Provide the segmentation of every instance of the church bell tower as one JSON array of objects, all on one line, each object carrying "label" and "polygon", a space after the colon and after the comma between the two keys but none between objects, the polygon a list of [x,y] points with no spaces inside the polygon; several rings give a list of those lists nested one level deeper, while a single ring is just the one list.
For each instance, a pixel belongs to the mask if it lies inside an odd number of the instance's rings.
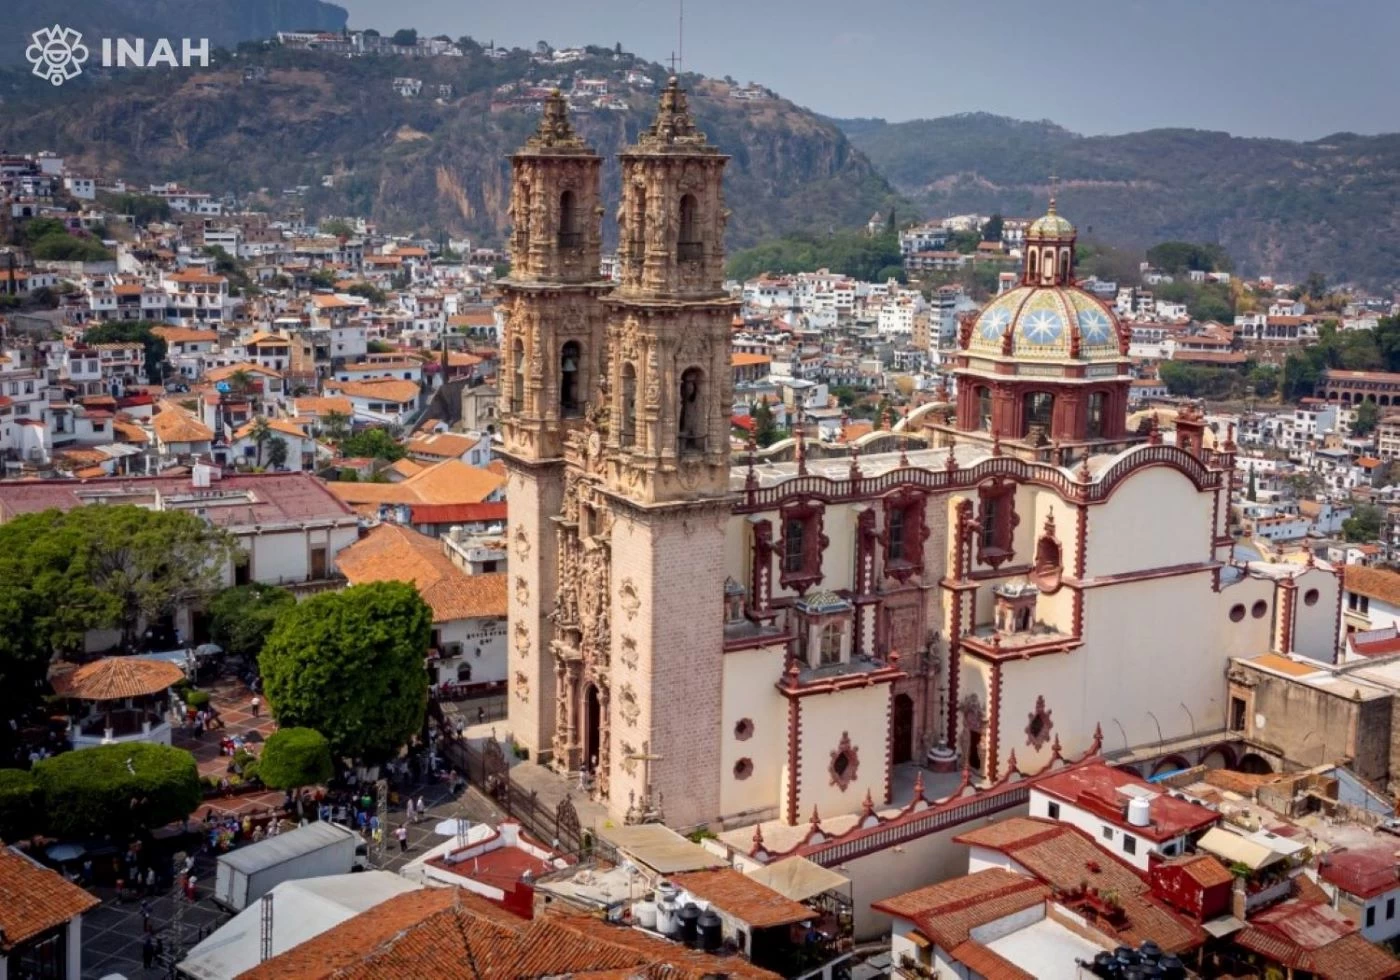
[{"label": "church bell tower", "polygon": [[672,77],[662,93],[656,119],[623,154],[619,258],[622,284],[608,297],[609,421],[601,462],[601,490],[613,515],[610,545],[614,591],[611,645],[610,806],[631,821],[660,813],[671,825],[687,825],[715,818],[720,813],[718,760],[720,751],[725,531],[730,512],[731,322],[738,305],[723,289],[725,211],[721,178],[727,158],[696,128],[678,81]]},{"label": "church bell tower", "polygon": [[565,480],[563,454],[570,433],[582,429],[604,369],[605,312],[599,301],[613,286],[600,277],[601,226],[600,157],[573,131],[563,96],[557,90],[546,98],[538,130],[512,158],[511,274],[500,282],[505,308],[500,410],[509,506],[509,661],[510,717],[515,737],[535,755],[549,750],[555,726],[555,675],[548,650],[558,571],[553,518],[560,512]]}]

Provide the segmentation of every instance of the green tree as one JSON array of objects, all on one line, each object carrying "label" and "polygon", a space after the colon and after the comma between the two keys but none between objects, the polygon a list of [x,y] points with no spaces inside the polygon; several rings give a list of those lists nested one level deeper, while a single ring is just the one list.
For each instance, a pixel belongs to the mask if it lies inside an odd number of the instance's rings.
[{"label": "green tree", "polygon": [[275,469],[283,467],[287,464],[289,452],[289,446],[286,439],[276,435],[270,439],[268,447],[268,466]]},{"label": "green tree", "polygon": [[138,830],[159,827],[189,815],[201,803],[201,789],[195,758],[187,751],[162,744],[127,743],[100,746],[61,754],[35,764],[34,774],[43,804],[47,832],[59,837],[92,837],[108,835],[120,840]]},{"label": "green tree", "polygon": [[145,369],[149,384],[158,384],[162,381],[167,352],[166,341],[151,331],[154,324],[147,321],[129,321],[104,323],[87,329],[82,337],[86,343],[142,343]]},{"label": "green tree", "polygon": [[406,449],[385,428],[366,428],[339,441],[339,450],[343,456],[357,458],[361,457],[386,460],[392,462],[403,458],[406,454]]},{"label": "green tree", "polygon": [[333,410],[326,413],[321,419],[321,429],[328,440],[338,445],[350,434],[351,419],[347,414]]},{"label": "green tree", "polygon": [[37,784],[31,771],[17,769],[0,769],[0,840],[15,841],[29,837],[39,829],[40,803]]},{"label": "green tree", "polygon": [[1373,542],[1379,538],[1384,522],[1384,510],[1370,503],[1357,503],[1353,509],[1353,516],[1343,521],[1343,534],[1346,541],[1360,543]]},{"label": "green tree", "polygon": [[407,28],[397,30],[392,36],[391,40],[394,45],[400,46],[411,47],[416,45],[418,41],[418,35],[416,29]]},{"label": "green tree", "polygon": [[226,589],[218,593],[209,604],[211,634],[214,641],[231,654],[253,660],[259,655],[280,614],[295,604],[295,596],[288,590],[269,585],[251,584]]},{"label": "green tree", "polygon": [[1312,271],[1306,277],[1301,285],[1302,295],[1312,300],[1319,302],[1325,298],[1328,292],[1327,277],[1322,272]]},{"label": "green tree", "polygon": [[783,438],[783,434],[777,425],[773,412],[766,401],[757,401],[752,408],[751,415],[755,423],[755,429],[754,436],[756,444],[761,448],[769,446]]},{"label": "green tree", "polygon": [[1265,398],[1270,398],[1278,391],[1280,380],[1280,371],[1276,365],[1257,365],[1248,370],[1247,381],[1256,397]]},{"label": "green tree", "polygon": [[305,727],[289,727],[280,729],[268,737],[259,759],[258,776],[267,787],[276,790],[297,790],[303,787],[328,783],[333,774],[333,763],[329,741],[319,732]]},{"label": "green tree", "polygon": [[983,226],[982,231],[982,240],[989,242],[999,242],[1002,236],[1004,227],[1004,219],[1002,215],[995,212]]},{"label": "green tree", "polygon": [[336,755],[381,762],[421,728],[426,708],[427,682],[424,660],[431,636],[432,612],[412,585],[397,581],[354,586],[340,592],[320,594],[285,610],[265,643],[259,661],[269,703],[279,726],[310,727],[326,735]]},{"label": "green tree", "polygon": [[321,233],[339,238],[351,238],[354,234],[354,230],[350,223],[344,219],[337,218],[322,222],[319,227]]},{"label": "green tree", "polygon": [[383,304],[387,299],[387,293],[367,282],[358,282],[353,284],[346,289],[346,293],[367,299],[371,303],[377,305]]},{"label": "green tree", "polygon": [[262,416],[258,416],[252,421],[249,432],[249,437],[255,444],[257,453],[256,458],[258,466],[262,466],[264,449],[268,441],[272,436],[272,431],[267,419]]},{"label": "green tree", "polygon": [[1356,409],[1354,419],[1351,425],[1351,434],[1358,437],[1367,435],[1374,431],[1379,420],[1379,410],[1377,404],[1373,401],[1363,401]]},{"label": "green tree", "polygon": [[1149,248],[1146,254],[1147,261],[1156,269],[1174,275],[1192,271],[1231,271],[1233,265],[1228,253],[1218,244],[1202,244],[1178,241],[1168,241]]},{"label": "green tree", "polygon": [[316,269],[311,272],[308,278],[311,285],[316,288],[323,289],[330,289],[334,287],[337,280],[336,276],[329,270],[325,269]]},{"label": "green tree", "polygon": [[980,233],[970,230],[966,231],[955,231],[949,237],[948,244],[951,249],[963,254],[974,254],[982,239]]},{"label": "green tree", "polygon": [[1256,470],[1251,466],[1248,475],[1248,481],[1246,495],[1246,499],[1251,502],[1257,502],[1257,477]]}]

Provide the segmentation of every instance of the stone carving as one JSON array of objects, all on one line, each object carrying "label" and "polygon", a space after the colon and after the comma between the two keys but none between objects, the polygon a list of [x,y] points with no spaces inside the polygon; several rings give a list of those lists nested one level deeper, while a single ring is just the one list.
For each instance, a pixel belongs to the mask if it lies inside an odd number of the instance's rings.
[{"label": "stone carving", "polygon": [[513,683],[513,692],[516,698],[523,703],[528,703],[529,699],[529,678],[523,671],[517,670],[515,673]]},{"label": "stone carving", "polygon": [[529,598],[529,585],[526,579],[522,576],[516,576],[515,581],[515,597],[518,604],[523,605],[527,603]]},{"label": "stone carving", "polygon": [[637,748],[625,740],[619,742],[619,747],[621,754],[621,769],[629,776],[636,776],[637,764],[636,756],[639,754]]},{"label": "stone carving", "polygon": [[630,682],[624,682],[619,689],[619,710],[625,723],[630,727],[635,727],[640,716],[640,709],[635,691]]},{"label": "stone carving", "polygon": [[831,759],[829,766],[830,785],[836,786],[844,793],[857,776],[859,767],[859,750],[851,744],[848,732],[843,731],[837,748],[830,753]]},{"label": "stone carving", "polygon": [[622,636],[620,642],[620,659],[622,664],[629,670],[635,670],[638,664],[636,639],[628,636]]},{"label": "stone carving", "polygon": [[619,589],[619,603],[629,622],[633,620],[640,608],[641,603],[636,585],[630,578],[624,578]]},{"label": "stone carving", "polygon": [[518,655],[525,657],[529,655],[530,649],[530,632],[528,627],[524,621],[516,621],[514,628],[514,642]]},{"label": "stone carving", "polygon": [[516,555],[519,560],[524,561],[528,560],[531,552],[532,544],[528,533],[523,524],[517,524],[514,539],[514,543]]},{"label": "stone carving", "polygon": [[1027,738],[1027,745],[1038,751],[1044,745],[1049,741],[1053,727],[1052,711],[1046,707],[1044,695],[1039,695],[1034,710],[1028,714],[1028,724],[1025,730]]}]

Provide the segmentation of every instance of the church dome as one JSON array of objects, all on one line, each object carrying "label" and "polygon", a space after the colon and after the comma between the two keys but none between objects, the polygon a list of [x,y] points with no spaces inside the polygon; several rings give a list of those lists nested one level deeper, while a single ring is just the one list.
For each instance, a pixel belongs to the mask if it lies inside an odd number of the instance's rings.
[{"label": "church dome", "polygon": [[1095,296],[1073,285],[1038,286],[1021,285],[992,300],[975,320],[966,349],[970,352],[1030,359],[1118,360],[1122,355],[1121,337],[1122,327],[1113,311]]},{"label": "church dome", "polygon": [[1057,213],[1055,201],[1052,197],[1047,213],[1030,225],[1025,234],[1025,238],[1029,240],[1063,239],[1072,238],[1077,234],[1072,223]]}]

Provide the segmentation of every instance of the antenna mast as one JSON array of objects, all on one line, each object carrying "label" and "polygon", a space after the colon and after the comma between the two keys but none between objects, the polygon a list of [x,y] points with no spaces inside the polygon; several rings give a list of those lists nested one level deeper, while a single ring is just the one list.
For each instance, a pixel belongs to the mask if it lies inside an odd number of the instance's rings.
[{"label": "antenna mast", "polygon": [[684,0],[678,0],[678,48],[677,53],[680,66],[680,72],[683,73],[684,48],[683,44],[684,30]]}]

